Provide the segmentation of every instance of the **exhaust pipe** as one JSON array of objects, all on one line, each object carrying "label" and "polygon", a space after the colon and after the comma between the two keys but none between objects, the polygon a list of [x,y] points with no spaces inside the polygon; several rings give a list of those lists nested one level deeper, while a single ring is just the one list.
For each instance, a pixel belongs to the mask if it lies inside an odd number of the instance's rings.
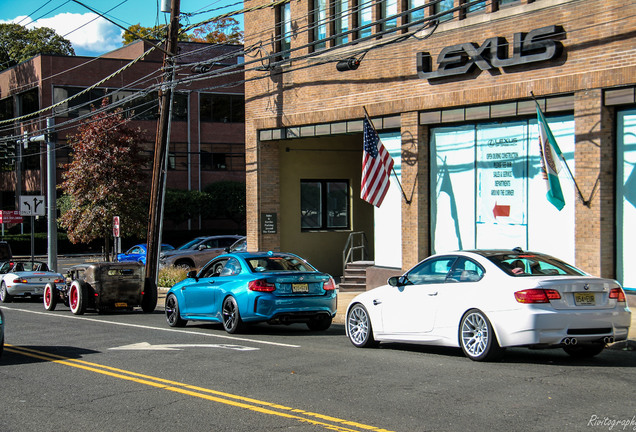
[{"label": "exhaust pipe", "polygon": [[605,344],[614,343],[615,339],[613,336],[607,336],[603,338],[603,341]]},{"label": "exhaust pipe", "polygon": [[573,338],[567,337],[562,340],[562,344],[567,345],[576,345],[578,342],[576,338]]}]

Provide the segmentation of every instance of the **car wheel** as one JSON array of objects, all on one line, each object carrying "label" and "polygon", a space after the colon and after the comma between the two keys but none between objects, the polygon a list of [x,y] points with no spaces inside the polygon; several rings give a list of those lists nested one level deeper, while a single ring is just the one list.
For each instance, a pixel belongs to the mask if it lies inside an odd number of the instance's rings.
[{"label": "car wheel", "polygon": [[563,350],[569,355],[574,358],[590,358],[595,356],[601,353],[605,349],[605,344],[601,343],[592,343],[590,344],[583,344],[571,345],[563,346]]},{"label": "car wheel", "polygon": [[43,302],[45,310],[50,311],[54,311],[56,307],[58,301],[58,297],[57,290],[52,284],[47,284],[44,289]]},{"label": "car wheel", "polygon": [[352,344],[357,347],[361,348],[375,346],[377,343],[374,338],[370,318],[367,309],[362,304],[358,303],[351,307],[347,315],[346,323],[347,327],[347,333]]},{"label": "car wheel", "polygon": [[332,323],[332,317],[328,316],[321,316],[323,317],[312,318],[307,324],[308,328],[313,331],[323,331],[328,330]]},{"label": "car wheel", "polygon": [[8,292],[7,286],[3,281],[0,287],[0,301],[4,303],[11,303],[13,299],[13,295],[12,297]]},{"label": "car wheel", "polygon": [[495,335],[491,324],[483,312],[476,309],[472,309],[467,312],[461,320],[459,328],[459,339],[461,347],[465,355],[472,360],[477,361],[492,361],[499,357],[503,352],[502,348],[500,347]]},{"label": "car wheel", "polygon": [[193,270],[194,268],[193,264],[190,263],[186,261],[179,261],[174,264],[174,267],[183,269],[187,271]]},{"label": "car wheel", "polygon": [[223,302],[222,309],[223,328],[229,333],[232,334],[239,332],[242,327],[242,322],[239,311],[236,301],[233,296],[227,296]]},{"label": "car wheel", "polygon": [[76,315],[81,315],[85,313],[86,307],[87,295],[88,295],[86,286],[82,283],[78,281],[73,281],[70,288],[69,293],[69,305],[72,313]]},{"label": "car wheel", "polygon": [[166,299],[165,306],[165,310],[167,322],[169,326],[174,327],[183,327],[187,324],[187,320],[182,319],[180,316],[179,305],[176,296],[170,293]]},{"label": "car wheel", "polygon": [[153,313],[157,305],[158,297],[157,288],[146,280],[144,287],[144,294],[142,295],[141,306],[144,313]]}]

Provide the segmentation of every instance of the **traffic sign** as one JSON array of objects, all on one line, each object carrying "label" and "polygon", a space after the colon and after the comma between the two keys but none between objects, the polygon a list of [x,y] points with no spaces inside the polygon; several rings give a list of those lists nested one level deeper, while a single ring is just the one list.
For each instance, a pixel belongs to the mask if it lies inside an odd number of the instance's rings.
[{"label": "traffic sign", "polygon": [[12,224],[17,223],[22,223],[23,219],[19,211],[15,210],[0,210],[0,222],[1,224],[10,223]]},{"label": "traffic sign", "polygon": [[45,214],[44,196],[40,195],[36,196],[25,196],[21,195],[19,201],[19,210],[21,216],[44,216]]},{"label": "traffic sign", "polygon": [[114,216],[113,219],[113,236],[116,237],[120,237],[120,217],[118,216]]}]

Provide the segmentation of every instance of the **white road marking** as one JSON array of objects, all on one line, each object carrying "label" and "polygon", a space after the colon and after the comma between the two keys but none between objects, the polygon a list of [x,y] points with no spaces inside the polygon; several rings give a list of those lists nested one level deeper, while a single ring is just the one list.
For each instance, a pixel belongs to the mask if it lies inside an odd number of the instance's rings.
[{"label": "white road marking", "polygon": [[242,351],[250,351],[259,350],[259,348],[242,346],[243,345],[223,344],[161,344],[153,345],[147,342],[141,342],[139,343],[131,344],[118,347],[108,348],[112,350],[182,350],[186,348],[218,348]]},{"label": "white road marking", "polygon": [[67,315],[63,315],[53,312],[46,312],[34,311],[17,308],[0,307],[4,309],[54,317],[59,318],[74,319],[94,322],[102,324],[108,324],[136,328],[163,331],[176,332],[201,336],[233,340],[245,343],[248,342],[259,344],[277,346],[291,348],[301,348],[301,346],[297,345],[243,338],[228,335],[203,333],[202,332],[178,329],[167,327],[157,327],[134,324],[109,321],[91,318],[85,316]]}]

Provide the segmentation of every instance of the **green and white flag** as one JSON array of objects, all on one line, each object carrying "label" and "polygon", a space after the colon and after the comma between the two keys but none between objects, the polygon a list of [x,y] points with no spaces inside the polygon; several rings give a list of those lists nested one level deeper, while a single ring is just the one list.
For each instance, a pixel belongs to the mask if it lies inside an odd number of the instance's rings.
[{"label": "green and white flag", "polygon": [[561,166],[559,159],[563,157],[556,141],[539,107],[537,105],[537,111],[539,131],[539,138],[541,161],[544,178],[547,182],[547,200],[551,203],[560,211],[564,207],[565,203],[563,194],[558,176]]}]

